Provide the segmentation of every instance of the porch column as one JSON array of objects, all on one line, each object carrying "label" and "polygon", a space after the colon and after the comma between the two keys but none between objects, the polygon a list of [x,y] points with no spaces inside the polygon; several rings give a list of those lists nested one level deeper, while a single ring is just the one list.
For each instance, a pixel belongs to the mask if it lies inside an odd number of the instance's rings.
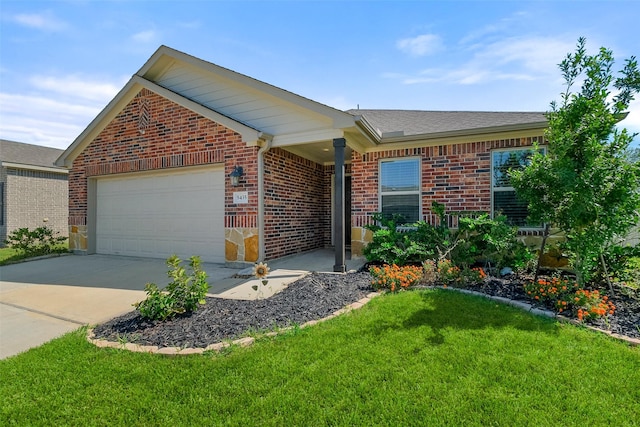
[{"label": "porch column", "polygon": [[345,138],[335,138],[333,141],[335,163],[334,220],[335,218],[334,227],[335,261],[333,272],[340,272],[344,273],[346,271],[345,260],[345,219],[344,204],[345,182],[344,176],[345,174],[345,152],[346,142]]}]

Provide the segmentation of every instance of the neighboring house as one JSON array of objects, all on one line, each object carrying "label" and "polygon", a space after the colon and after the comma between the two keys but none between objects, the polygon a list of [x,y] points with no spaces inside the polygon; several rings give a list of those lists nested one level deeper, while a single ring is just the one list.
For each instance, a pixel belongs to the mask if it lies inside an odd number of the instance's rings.
[{"label": "neighboring house", "polygon": [[19,228],[27,228],[34,229],[42,226],[46,226],[66,237],[68,230],[68,186],[67,182],[68,170],[54,165],[56,159],[62,154],[64,150],[4,140],[0,140],[0,245],[4,247],[4,242],[10,233]]},{"label": "neighboring house", "polygon": [[543,113],[373,110],[341,111],[172,49],[162,45],[56,162],[69,169],[69,221],[70,247],[77,252],[157,257],[198,255],[209,262],[248,263],[335,245],[337,272],[344,268],[344,242],[357,257],[370,237],[364,226],[371,223],[373,212],[400,213],[409,221],[431,218],[431,201],[438,201],[457,211],[505,210],[517,224],[527,215],[502,177],[506,165],[518,161],[534,140],[541,141],[547,123]]}]

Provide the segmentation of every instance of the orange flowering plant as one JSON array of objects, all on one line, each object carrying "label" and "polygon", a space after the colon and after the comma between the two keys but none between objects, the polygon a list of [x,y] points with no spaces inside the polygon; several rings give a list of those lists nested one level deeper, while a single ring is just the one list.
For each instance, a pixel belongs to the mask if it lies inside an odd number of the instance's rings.
[{"label": "orange flowering plant", "polygon": [[373,277],[372,286],[376,289],[389,289],[392,293],[402,289],[406,289],[416,284],[422,278],[423,272],[421,267],[413,266],[406,266],[400,267],[394,264],[392,265],[385,265],[381,267],[374,266],[369,270]]},{"label": "orange flowering plant", "polygon": [[580,321],[595,318],[605,317],[614,314],[616,306],[612,302],[608,300],[608,296],[600,294],[598,290],[591,291],[583,289],[579,289],[575,294],[574,303],[577,308],[577,316]]},{"label": "orange flowering plant", "polygon": [[577,283],[555,277],[549,280],[545,279],[539,279],[536,283],[532,282],[524,284],[524,289],[528,297],[547,306],[553,307],[557,313],[574,312],[579,320],[585,320],[593,318],[605,317],[614,313],[615,309],[615,305],[609,301],[607,296],[603,296],[596,290],[592,291],[581,289]]}]

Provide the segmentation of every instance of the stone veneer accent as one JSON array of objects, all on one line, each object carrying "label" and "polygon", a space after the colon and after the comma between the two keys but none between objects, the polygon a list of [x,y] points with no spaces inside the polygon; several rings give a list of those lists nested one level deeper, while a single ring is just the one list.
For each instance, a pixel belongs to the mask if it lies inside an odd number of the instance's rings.
[{"label": "stone veneer accent", "polygon": [[[244,236],[241,245],[235,237],[228,241],[238,246],[237,250],[226,251],[231,255],[235,252],[236,256],[226,260],[231,262],[240,261],[254,262],[256,258],[257,236],[257,152],[260,147],[249,147],[243,142],[240,134],[158,95],[147,89],[143,89],[99,134],[75,159],[69,175],[69,228],[70,244],[75,252],[87,252],[94,230],[89,230],[87,221],[88,201],[88,179],[108,175],[144,171],[166,170],[179,167],[224,164],[225,177],[231,172],[236,164],[243,166],[245,174],[240,187],[232,187],[229,180],[225,179],[225,236],[235,236],[237,232]],[[233,191],[248,191],[249,203],[241,205],[233,204]]]},{"label": "stone veneer accent", "polygon": [[[445,204],[448,210],[463,211],[491,211],[491,151],[495,149],[531,146],[534,141],[543,141],[543,136],[536,137],[518,138],[472,142],[468,143],[383,151],[362,154],[353,151],[351,168],[353,193],[352,198],[352,255],[361,256],[364,246],[371,241],[372,235],[363,227],[372,222],[371,214],[380,211],[378,194],[379,182],[379,160],[384,159],[411,157],[421,157],[421,189],[422,219],[433,222],[436,218],[430,208],[433,201]],[[529,235],[540,234],[537,232],[525,232]]]},{"label": "stone veneer accent", "polygon": [[236,261],[241,262],[257,262],[259,255],[259,249],[258,245],[259,241],[258,228],[225,228],[225,259],[230,262]]}]

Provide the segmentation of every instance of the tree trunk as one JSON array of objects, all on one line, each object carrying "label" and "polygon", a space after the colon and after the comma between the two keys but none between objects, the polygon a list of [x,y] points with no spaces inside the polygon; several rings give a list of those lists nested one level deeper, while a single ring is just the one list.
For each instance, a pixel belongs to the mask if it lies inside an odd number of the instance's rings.
[{"label": "tree trunk", "polygon": [[603,269],[605,276],[607,282],[612,296],[614,295],[614,291],[608,272],[604,258],[603,254],[601,252],[600,257],[600,259]]},{"label": "tree trunk", "polygon": [[537,282],[540,272],[541,264],[541,260],[544,254],[547,239],[549,235],[549,228],[550,230],[549,224],[546,224],[545,227],[543,237],[540,248],[535,272],[534,283],[538,283]]}]

